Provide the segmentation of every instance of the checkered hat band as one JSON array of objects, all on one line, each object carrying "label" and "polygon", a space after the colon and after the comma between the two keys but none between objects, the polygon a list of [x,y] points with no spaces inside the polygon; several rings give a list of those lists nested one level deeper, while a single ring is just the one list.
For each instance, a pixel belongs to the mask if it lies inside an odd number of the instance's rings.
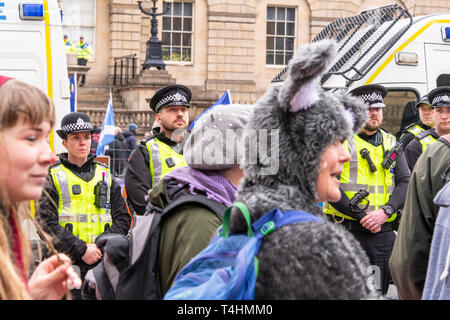
[{"label": "checkered hat band", "polygon": [[446,95],[438,95],[440,96],[436,96],[433,100],[432,105],[436,105],[440,103],[447,102],[445,103],[450,102],[450,96]]},{"label": "checkered hat band", "polygon": [[156,106],[156,109],[158,109],[162,106],[167,105],[173,103],[177,104],[182,103],[183,103],[187,104],[188,102],[186,96],[183,95],[177,92],[177,93],[169,95],[160,100]]},{"label": "checkered hat band", "polygon": [[383,100],[382,95],[374,92],[370,94],[366,94],[358,96],[358,98],[359,98],[366,102],[370,104],[372,103],[376,103],[380,102],[383,103]]},{"label": "checkered hat band", "polygon": [[79,118],[76,123],[71,123],[66,125],[61,128],[62,131],[69,132],[69,133],[72,132],[82,131],[87,130],[85,131],[93,130],[92,123],[90,122],[86,122]]}]

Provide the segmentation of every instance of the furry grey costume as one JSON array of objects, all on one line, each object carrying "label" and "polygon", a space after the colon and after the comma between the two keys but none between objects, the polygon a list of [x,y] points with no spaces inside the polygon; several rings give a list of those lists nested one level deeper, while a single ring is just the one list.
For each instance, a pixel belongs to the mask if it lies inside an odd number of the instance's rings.
[{"label": "furry grey costume", "polygon": [[[336,45],[331,39],[320,42],[304,45],[289,63],[289,75],[283,83],[272,85],[261,99],[257,102],[253,118],[247,126],[248,129],[269,130],[279,129],[279,156],[266,152],[258,152],[257,164],[244,164],[245,175],[238,190],[236,201],[243,201],[249,209],[253,222],[272,209],[279,208],[284,211],[296,209],[306,211],[321,216],[321,211],[318,205],[317,182],[322,154],[327,147],[338,139],[342,141],[362,127],[367,119],[367,105],[351,96],[333,94],[320,89],[319,79],[327,71],[336,53]],[[260,264],[255,293],[255,299],[363,299],[376,297],[376,292],[366,284],[369,277],[367,269],[369,265],[368,258],[354,237],[340,226],[327,221],[323,223],[305,223],[289,225],[283,227],[265,237],[258,255]],[[232,209],[231,228],[233,232],[245,232],[246,224],[237,208]],[[269,167],[270,161],[279,161],[278,173],[273,174],[265,174],[263,169]]]}]

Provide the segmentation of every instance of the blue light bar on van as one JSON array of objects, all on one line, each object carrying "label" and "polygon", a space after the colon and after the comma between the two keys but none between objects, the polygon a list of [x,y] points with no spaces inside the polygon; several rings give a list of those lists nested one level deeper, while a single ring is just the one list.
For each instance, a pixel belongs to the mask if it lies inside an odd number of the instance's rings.
[{"label": "blue light bar on van", "polygon": [[442,39],[445,41],[450,41],[450,27],[442,27],[441,30]]},{"label": "blue light bar on van", "polygon": [[21,19],[24,20],[43,20],[44,18],[44,8],[43,4],[31,3],[20,3],[19,8],[19,14]]}]

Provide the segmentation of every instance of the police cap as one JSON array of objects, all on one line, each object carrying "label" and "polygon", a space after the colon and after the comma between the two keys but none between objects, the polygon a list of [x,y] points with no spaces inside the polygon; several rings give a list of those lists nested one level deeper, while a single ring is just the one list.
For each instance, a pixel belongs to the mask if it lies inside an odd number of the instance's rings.
[{"label": "police cap", "polygon": [[450,107],[450,86],[444,86],[436,88],[429,92],[428,96],[429,100],[430,101],[433,108],[435,107],[439,107],[443,106],[446,107]]},{"label": "police cap", "polygon": [[387,90],[384,86],[376,84],[369,84],[371,85],[366,85],[358,87],[348,92],[353,96],[362,100],[369,105],[369,107],[377,108],[386,106],[384,103],[383,98],[387,95]]},{"label": "police cap", "polygon": [[69,133],[86,132],[95,132],[91,121],[88,115],[84,113],[80,112],[74,112],[68,114],[64,116],[61,122],[61,129],[56,131],[58,135],[59,135],[61,139],[66,139]]},{"label": "police cap", "polygon": [[158,112],[162,108],[168,106],[183,106],[190,107],[189,101],[190,101],[192,95],[190,89],[185,86],[181,85],[172,85],[164,88],[158,91],[152,98],[150,102],[150,107],[153,111]]}]

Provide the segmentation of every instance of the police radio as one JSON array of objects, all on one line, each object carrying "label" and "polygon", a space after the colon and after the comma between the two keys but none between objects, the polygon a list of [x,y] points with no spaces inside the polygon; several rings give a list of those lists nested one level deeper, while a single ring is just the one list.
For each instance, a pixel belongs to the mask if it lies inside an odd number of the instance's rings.
[{"label": "police radio", "polygon": [[370,152],[365,148],[364,148],[360,150],[360,153],[363,159],[366,159],[369,165],[371,172],[376,172],[377,170],[377,169],[372,160],[371,161]]},{"label": "police radio", "polygon": [[98,182],[96,186],[94,188],[95,200],[94,205],[99,208],[106,208],[107,202],[108,189],[108,185],[105,180],[105,172],[102,172],[102,180]]},{"label": "police radio", "polygon": [[407,137],[409,136],[405,134],[395,145],[392,149],[387,151],[385,155],[382,163],[382,167],[386,169],[389,169],[394,161],[396,161],[403,151],[407,143],[408,144],[412,139]]}]

